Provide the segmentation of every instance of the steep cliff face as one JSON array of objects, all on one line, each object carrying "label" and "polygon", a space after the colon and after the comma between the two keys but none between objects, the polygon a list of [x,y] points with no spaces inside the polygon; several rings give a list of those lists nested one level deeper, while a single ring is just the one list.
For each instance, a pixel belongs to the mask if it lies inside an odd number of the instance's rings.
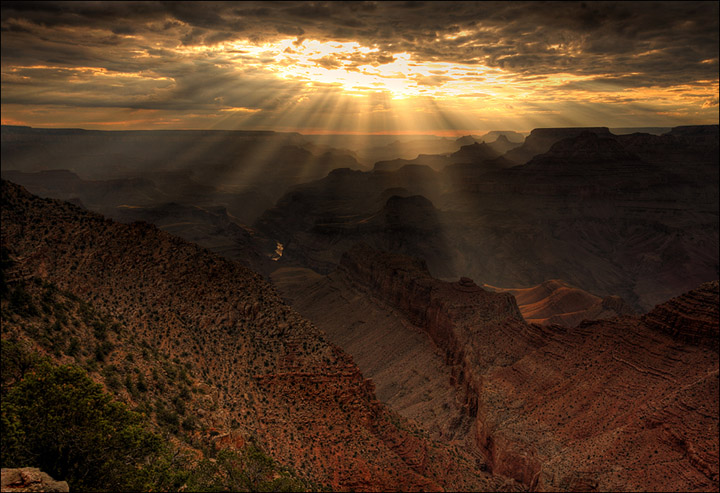
[{"label": "steep cliff face", "polygon": [[[342,292],[350,305],[357,296],[371,296],[431,338],[446,366],[464,416],[473,423],[467,430],[471,448],[481,451],[488,469],[497,475],[508,476],[535,490],[679,490],[712,491],[718,488],[718,418],[718,351],[704,342],[714,331],[717,342],[717,283],[711,283],[666,304],[644,318],[631,316],[582,323],[571,329],[556,325],[542,326],[522,322],[516,303],[507,293],[488,293],[466,278],[454,284],[430,278],[422,261],[376,252],[360,245],[344,255],[337,273],[356,289]],[[672,321],[673,330],[658,328],[659,320]]]},{"label": "steep cliff face", "polygon": [[354,279],[346,272],[340,269],[324,277],[308,269],[296,268],[280,268],[271,275],[272,281],[297,310],[326,333],[330,341],[340,346],[351,355],[365,376],[372,379],[379,399],[404,416],[416,422],[434,438],[473,446],[468,434],[472,421],[463,405],[465,400],[462,391],[448,384],[453,378],[452,367],[445,365],[445,351],[438,348],[423,330],[412,324],[402,312],[372,295],[370,288]]},{"label": "steep cliff face", "polygon": [[[165,354],[168,360],[188,363],[188,413],[199,419],[194,433],[215,433],[242,438],[255,437],[274,458],[321,484],[329,484],[338,489],[386,490],[421,490],[483,488],[501,488],[486,475],[474,472],[475,461],[431,441],[376,400],[373,387],[362,375],[349,356],[326,340],[321,332],[282,303],[275,291],[259,275],[144,223],[121,225],[66,203],[38,198],[15,185],[2,181],[2,245],[14,254],[13,278],[47,280],[116,322],[123,337],[113,340],[116,348],[135,347],[147,362],[136,369],[150,380],[153,367],[159,374],[163,364],[145,354]],[[24,319],[15,317],[2,328],[29,337]],[[106,356],[119,366],[125,363]]]},{"label": "steep cliff face", "polygon": [[424,262],[408,257],[378,252],[360,243],[342,256],[339,269],[346,270],[354,280],[370,287],[374,296],[379,297],[405,314],[410,322],[426,331],[438,347],[446,350],[446,364],[456,365],[463,361],[466,332],[472,330],[468,322],[483,322],[512,323],[523,320],[513,296],[503,293],[491,293],[477,286],[472,280],[465,278],[456,283],[440,281],[431,277]]},{"label": "steep cliff face", "polygon": [[[271,277],[299,311],[328,333],[330,339],[349,351],[365,373],[374,379],[380,398],[406,416],[416,421],[435,438],[464,445],[471,453],[480,453],[472,431],[477,411],[481,382],[474,368],[507,363],[515,360],[541,340],[539,327],[527,330],[511,294],[487,292],[465,277],[458,282],[439,281],[431,277],[423,261],[403,256],[381,253],[363,245],[357,245],[342,257],[339,268],[329,276],[321,276],[306,269],[279,269]],[[485,323],[497,323],[508,333],[523,332],[514,345],[502,347],[506,332],[486,333],[482,328]],[[479,460],[479,467],[486,467],[486,460]]]}]

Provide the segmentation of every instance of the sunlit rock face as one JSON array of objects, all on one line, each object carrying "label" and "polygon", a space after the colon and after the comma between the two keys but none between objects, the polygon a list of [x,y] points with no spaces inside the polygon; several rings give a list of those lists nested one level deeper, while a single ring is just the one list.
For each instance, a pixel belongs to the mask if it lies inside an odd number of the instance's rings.
[{"label": "sunlit rock face", "polygon": [[511,293],[516,299],[519,309],[526,321],[543,325],[556,324],[568,327],[573,327],[585,320],[591,320],[612,318],[617,316],[634,314],[633,309],[621,298],[617,296],[609,296],[602,298],[575,287],[562,280],[550,280],[539,285],[527,288],[513,288],[505,289],[486,286],[494,291]]}]

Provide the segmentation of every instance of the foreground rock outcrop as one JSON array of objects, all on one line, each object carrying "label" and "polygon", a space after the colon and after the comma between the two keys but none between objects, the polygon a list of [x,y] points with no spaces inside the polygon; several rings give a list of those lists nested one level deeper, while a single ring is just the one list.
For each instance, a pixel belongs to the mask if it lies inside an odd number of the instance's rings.
[{"label": "foreground rock outcrop", "polygon": [[56,481],[46,473],[37,468],[26,467],[28,468],[3,468],[0,472],[0,491],[4,492],[69,492],[69,487],[67,482],[63,481]]}]

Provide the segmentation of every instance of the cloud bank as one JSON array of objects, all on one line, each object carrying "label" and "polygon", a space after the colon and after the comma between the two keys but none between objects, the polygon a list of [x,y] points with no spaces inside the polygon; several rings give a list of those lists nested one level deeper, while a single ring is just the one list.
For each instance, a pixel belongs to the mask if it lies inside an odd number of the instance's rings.
[{"label": "cloud bank", "polygon": [[524,129],[545,125],[593,125],[628,126],[718,123],[718,2],[108,2],[3,2],[0,20],[2,32],[2,110],[4,123],[107,128],[270,128],[284,130],[384,132],[416,127],[417,131],[483,129],[496,126]]}]

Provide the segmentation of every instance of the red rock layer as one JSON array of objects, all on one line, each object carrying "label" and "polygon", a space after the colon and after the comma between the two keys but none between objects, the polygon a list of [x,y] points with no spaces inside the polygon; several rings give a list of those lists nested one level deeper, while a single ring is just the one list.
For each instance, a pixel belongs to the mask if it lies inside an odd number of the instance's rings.
[{"label": "red rock layer", "polygon": [[575,287],[562,280],[550,280],[538,285],[528,288],[506,289],[486,286],[494,291],[511,293],[516,299],[521,313],[527,322],[545,325],[556,324],[572,327],[585,320],[604,319],[622,315],[629,315],[635,313],[622,298],[615,296],[610,296],[602,298]]}]

